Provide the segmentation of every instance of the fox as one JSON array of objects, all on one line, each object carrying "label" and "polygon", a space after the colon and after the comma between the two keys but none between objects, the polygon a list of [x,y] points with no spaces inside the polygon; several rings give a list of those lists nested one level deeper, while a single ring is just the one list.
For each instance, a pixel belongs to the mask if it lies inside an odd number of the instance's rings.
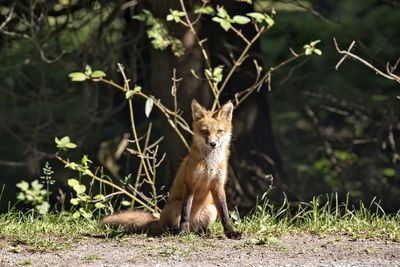
[{"label": "fox", "polygon": [[156,235],[169,231],[188,232],[202,232],[211,233],[210,227],[216,220],[219,215],[226,237],[230,239],[240,239],[243,235],[234,229],[229,217],[225,190],[232,132],[232,119],[234,106],[230,101],[223,105],[216,111],[209,111],[193,99],[191,104],[193,139],[188,153],[181,163],[172,184],[167,201],[161,212],[159,219],[146,211],[129,211],[115,214],[105,217],[100,224],[112,227],[120,227],[135,232],[145,232]]}]

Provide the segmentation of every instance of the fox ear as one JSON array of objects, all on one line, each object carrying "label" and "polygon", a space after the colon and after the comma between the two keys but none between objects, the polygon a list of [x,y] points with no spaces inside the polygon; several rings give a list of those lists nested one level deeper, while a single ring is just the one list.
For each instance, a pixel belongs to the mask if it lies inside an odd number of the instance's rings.
[{"label": "fox ear", "polygon": [[215,112],[213,117],[216,117],[224,119],[230,121],[232,120],[233,109],[234,109],[233,105],[231,101],[229,101],[221,107],[217,112]]},{"label": "fox ear", "polygon": [[193,121],[197,121],[205,117],[205,111],[203,107],[194,99],[193,98],[191,105],[193,120]]}]

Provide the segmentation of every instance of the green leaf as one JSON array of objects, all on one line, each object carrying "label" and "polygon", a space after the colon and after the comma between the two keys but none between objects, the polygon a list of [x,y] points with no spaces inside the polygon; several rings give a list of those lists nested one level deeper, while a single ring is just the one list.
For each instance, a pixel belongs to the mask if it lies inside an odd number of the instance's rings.
[{"label": "green leaf", "polygon": [[148,119],[149,117],[153,107],[154,102],[152,97],[151,97],[147,99],[145,105],[145,114]]},{"label": "green leaf", "polygon": [[79,169],[79,165],[73,162],[68,162],[65,164],[65,168],[68,168],[73,170],[77,170]]},{"label": "green leaf", "polygon": [[213,16],[212,21],[219,23],[223,20],[222,18],[218,17],[214,17]]},{"label": "green leaf", "polygon": [[72,149],[76,148],[78,146],[76,144],[72,143],[67,143],[66,145],[65,143],[65,148]]},{"label": "green leaf", "polygon": [[71,198],[70,201],[71,204],[75,206],[78,205],[79,205],[79,201],[78,198]]},{"label": "green leaf", "polygon": [[75,211],[72,216],[74,219],[78,219],[81,215],[80,212],[76,211]]},{"label": "green leaf", "polygon": [[178,39],[176,38],[172,38],[170,42],[171,48],[171,49],[173,53],[176,57],[180,57],[180,56],[184,55],[185,49],[183,46],[182,42]]},{"label": "green leaf", "polygon": [[205,5],[207,6],[203,6],[195,8],[194,11],[195,14],[204,14],[211,15],[215,14],[215,11],[213,7],[209,5]]},{"label": "green leaf", "polygon": [[265,21],[269,27],[269,28],[273,26],[275,22],[272,17],[266,14],[264,14],[265,18]]},{"label": "green leaf", "polygon": [[320,40],[317,40],[313,41],[308,44],[304,45],[305,53],[305,55],[310,55],[314,53],[318,55],[322,55],[322,51],[314,46],[318,45],[317,44],[321,42]]},{"label": "green leaf", "polygon": [[16,184],[16,187],[20,188],[22,191],[27,191],[29,188],[29,183],[23,180],[22,181]]},{"label": "green leaf", "polygon": [[87,219],[93,218],[92,217],[92,213],[90,211],[83,208],[80,208],[79,211],[80,211],[82,216]]},{"label": "green leaf", "polygon": [[86,167],[91,163],[93,163],[86,154],[84,155],[83,156],[81,160],[82,165],[86,166]]},{"label": "green leaf", "polygon": [[310,42],[310,46],[315,47],[316,45],[317,44],[321,42],[321,40],[317,40]]},{"label": "green leaf", "polygon": [[71,142],[71,141],[69,137],[70,136],[66,136],[60,139],[59,140],[56,136],[55,138],[55,142],[57,146],[57,148],[59,148],[63,150],[72,149],[77,147],[77,145]]},{"label": "green leaf", "polygon": [[92,78],[102,78],[106,76],[105,72],[101,70],[96,70],[89,76]]},{"label": "green leaf", "polygon": [[125,97],[127,100],[131,98],[133,98],[131,97],[135,94],[134,90],[130,90],[125,93]]},{"label": "green leaf", "polygon": [[25,193],[19,192],[17,196],[17,199],[20,200],[25,200],[26,198],[26,197]]},{"label": "green leaf", "polygon": [[85,193],[86,189],[86,186],[82,184],[77,185],[73,186],[74,191],[79,195],[80,194],[81,194]]},{"label": "green leaf", "polygon": [[170,8],[170,14],[167,15],[166,20],[168,21],[172,21],[172,20],[178,23],[179,22],[181,17],[184,17],[186,13],[182,11],[175,10],[171,10]]},{"label": "green leaf", "polygon": [[76,186],[80,184],[79,181],[73,178],[69,178],[71,179],[68,179],[67,184],[68,182],[68,185],[72,187]]},{"label": "green leaf", "polygon": [[388,177],[392,177],[396,176],[396,170],[393,168],[387,168],[383,169],[383,175]]},{"label": "green leaf", "polygon": [[89,76],[92,74],[92,68],[88,65],[86,65],[85,68],[85,73],[88,77]]},{"label": "green leaf", "polygon": [[223,6],[217,6],[217,16],[222,17],[220,18],[225,18],[229,17],[229,16],[226,10]]},{"label": "green leaf", "polygon": [[260,23],[264,20],[265,16],[263,14],[256,12],[250,12],[252,13],[247,13],[246,15],[256,20],[256,22]]},{"label": "green leaf", "polygon": [[222,73],[223,69],[223,66],[221,65],[214,68],[212,76],[213,76],[213,80],[218,83],[219,82],[221,82],[223,77]]},{"label": "green leaf", "polygon": [[47,214],[50,208],[50,204],[48,202],[45,202],[41,203],[42,204],[36,206],[37,211],[38,209],[39,214],[43,215]]},{"label": "green leaf", "polygon": [[31,182],[31,186],[34,191],[38,191],[42,189],[44,185],[38,182],[40,181],[37,180],[35,180]]},{"label": "green leaf", "polygon": [[64,144],[62,145],[69,143],[71,141],[69,136],[65,136],[60,139],[60,144]]},{"label": "green leaf", "polygon": [[91,170],[87,169],[86,169],[82,171],[82,175],[93,176],[93,174]]},{"label": "green leaf", "polygon": [[237,16],[234,16],[232,20],[234,21],[232,22],[239,24],[243,24],[241,25],[249,23],[251,21],[248,17],[240,15],[235,15]]},{"label": "green leaf", "polygon": [[231,23],[227,20],[223,20],[220,22],[220,26],[226,31],[228,31],[230,28],[231,27]]},{"label": "green leaf", "polygon": [[214,17],[213,16],[212,21],[219,23],[222,28],[226,31],[228,31],[231,26],[231,23],[229,22],[229,18]]},{"label": "green leaf", "polygon": [[95,208],[100,209],[107,207],[103,204],[104,203],[98,202],[96,203],[95,204]]},{"label": "green leaf", "polygon": [[131,204],[131,202],[126,200],[123,200],[121,203],[121,205],[126,206],[130,206]]},{"label": "green leaf", "polygon": [[316,48],[313,50],[315,54],[320,55],[322,55],[322,51],[319,49]]},{"label": "green leaf", "polygon": [[106,197],[102,194],[98,194],[92,198],[96,199],[94,200],[104,200],[105,198]]},{"label": "green leaf", "polygon": [[71,79],[71,81],[84,81],[88,78],[87,77],[84,73],[80,72],[73,72],[68,75]]}]

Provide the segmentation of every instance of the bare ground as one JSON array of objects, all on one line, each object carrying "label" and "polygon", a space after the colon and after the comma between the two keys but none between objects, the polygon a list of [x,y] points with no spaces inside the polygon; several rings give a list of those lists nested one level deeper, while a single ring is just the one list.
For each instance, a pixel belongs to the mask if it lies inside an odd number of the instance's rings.
[{"label": "bare ground", "polygon": [[345,236],[337,236],[317,237],[307,234],[293,236],[288,235],[278,239],[273,239],[263,244],[250,238],[245,238],[241,240],[227,240],[219,238],[197,238],[192,240],[173,237],[149,238],[143,235],[133,235],[121,240],[112,239],[84,238],[75,242],[67,241],[68,237],[62,238],[58,242],[69,242],[60,249],[53,251],[39,251],[22,244],[13,244],[6,240],[0,240],[0,266],[175,266],[312,266],[400,266],[400,242],[396,242],[381,240],[371,240],[355,239]]}]

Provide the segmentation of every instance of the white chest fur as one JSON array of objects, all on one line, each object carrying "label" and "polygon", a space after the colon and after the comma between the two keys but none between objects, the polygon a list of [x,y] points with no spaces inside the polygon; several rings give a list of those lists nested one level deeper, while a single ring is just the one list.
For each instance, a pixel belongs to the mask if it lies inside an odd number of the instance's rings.
[{"label": "white chest fur", "polygon": [[225,180],[226,176],[226,149],[223,147],[219,147],[213,150],[203,151],[202,152],[203,159],[202,170],[200,170],[207,178],[211,180],[216,179],[221,179]]}]

